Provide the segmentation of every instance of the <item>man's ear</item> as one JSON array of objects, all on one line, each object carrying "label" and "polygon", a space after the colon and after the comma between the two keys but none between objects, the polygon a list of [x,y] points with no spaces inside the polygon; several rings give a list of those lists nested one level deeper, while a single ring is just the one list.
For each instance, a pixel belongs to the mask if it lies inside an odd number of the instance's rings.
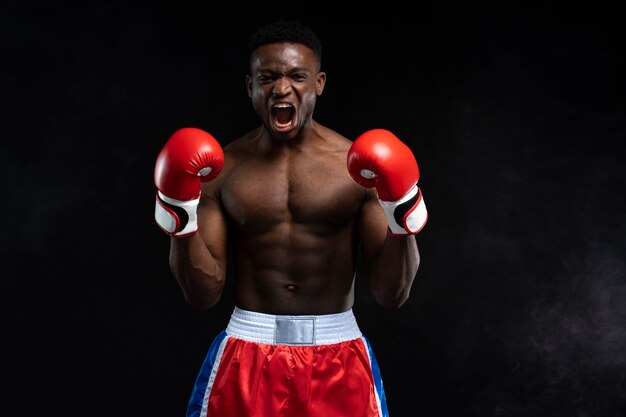
[{"label": "man's ear", "polygon": [[320,96],[323,92],[326,80],[326,73],[324,72],[318,72],[317,77],[316,90],[317,96]]},{"label": "man's ear", "polygon": [[245,77],[245,83],[247,91],[248,96],[251,98],[252,94],[252,79],[250,75],[248,73]]}]

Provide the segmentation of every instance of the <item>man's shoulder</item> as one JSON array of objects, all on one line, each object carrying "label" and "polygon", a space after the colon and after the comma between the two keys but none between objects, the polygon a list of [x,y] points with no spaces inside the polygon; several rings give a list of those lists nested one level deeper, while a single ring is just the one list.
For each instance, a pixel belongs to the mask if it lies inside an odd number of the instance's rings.
[{"label": "man's shoulder", "polygon": [[223,148],[224,152],[234,154],[245,151],[249,149],[251,145],[252,139],[259,134],[254,130],[252,130],[226,144]]},{"label": "man's shoulder", "polygon": [[316,131],[319,136],[323,138],[326,143],[342,151],[347,151],[352,144],[354,142],[348,138],[344,135],[335,130],[328,127],[322,125],[318,123],[316,127]]},{"label": "man's shoulder", "polygon": [[314,128],[318,135],[319,135],[330,140],[339,141],[349,141],[349,139],[344,135],[340,133],[334,129],[316,122]]}]

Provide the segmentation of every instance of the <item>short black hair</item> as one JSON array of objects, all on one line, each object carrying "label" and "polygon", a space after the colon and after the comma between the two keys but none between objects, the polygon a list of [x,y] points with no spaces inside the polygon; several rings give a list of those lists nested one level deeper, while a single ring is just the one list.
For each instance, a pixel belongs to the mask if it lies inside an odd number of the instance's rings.
[{"label": "short black hair", "polygon": [[273,43],[286,42],[298,43],[306,46],[314,52],[321,63],[322,49],[321,41],[313,30],[309,27],[297,20],[277,20],[261,27],[255,32],[251,36],[248,43],[250,57],[259,46]]}]

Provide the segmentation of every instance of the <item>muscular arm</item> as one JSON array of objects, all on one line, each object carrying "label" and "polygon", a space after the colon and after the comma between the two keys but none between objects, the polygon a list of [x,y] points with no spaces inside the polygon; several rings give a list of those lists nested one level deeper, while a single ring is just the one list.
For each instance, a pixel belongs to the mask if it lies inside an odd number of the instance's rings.
[{"label": "muscular arm", "polygon": [[371,197],[364,205],[358,221],[358,225],[362,246],[364,263],[369,287],[378,303],[386,307],[397,308],[403,305],[407,300],[420,263],[420,257],[415,235],[399,236],[393,236],[388,229],[387,219],[382,209],[376,200],[375,196],[370,193]]},{"label": "muscular arm", "polygon": [[[171,238],[170,255],[170,265],[172,272],[181,288],[187,302],[196,309],[204,309],[214,306],[221,298],[225,282],[227,259],[227,230],[225,218],[217,199],[204,191],[198,209],[198,233],[186,238]],[[205,184],[206,189],[215,188],[214,184]]]}]

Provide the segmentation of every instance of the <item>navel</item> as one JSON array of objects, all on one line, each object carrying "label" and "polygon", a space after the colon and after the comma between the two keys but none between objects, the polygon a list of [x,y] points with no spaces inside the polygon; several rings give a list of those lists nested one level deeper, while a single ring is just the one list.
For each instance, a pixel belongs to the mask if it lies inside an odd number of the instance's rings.
[{"label": "navel", "polygon": [[287,290],[291,292],[295,291],[296,287],[292,284],[290,284],[286,286]]}]

